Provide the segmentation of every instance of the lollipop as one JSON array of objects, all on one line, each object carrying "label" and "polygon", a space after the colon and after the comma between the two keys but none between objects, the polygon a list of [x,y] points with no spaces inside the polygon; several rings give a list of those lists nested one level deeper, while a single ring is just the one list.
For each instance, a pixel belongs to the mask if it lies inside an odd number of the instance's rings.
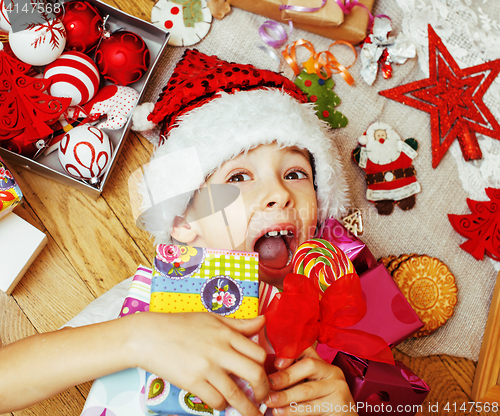
[{"label": "lollipop", "polygon": [[323,292],[336,280],[341,277],[355,272],[353,264],[342,250],[335,245],[325,240],[319,239],[310,239],[299,246],[292,259],[293,269],[293,273],[301,274],[313,279],[316,286]]}]

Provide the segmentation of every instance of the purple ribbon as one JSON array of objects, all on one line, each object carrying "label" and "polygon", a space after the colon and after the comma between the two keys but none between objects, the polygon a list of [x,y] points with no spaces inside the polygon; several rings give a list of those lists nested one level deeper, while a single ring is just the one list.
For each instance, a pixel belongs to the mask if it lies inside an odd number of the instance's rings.
[{"label": "purple ribbon", "polygon": [[321,10],[325,5],[327,1],[328,0],[322,0],[322,5],[319,7],[315,7],[315,8],[299,6],[289,5],[282,5],[278,8],[281,10],[285,10],[283,9],[290,10],[300,12],[315,12]]},{"label": "purple ribbon", "polygon": [[[363,4],[359,3],[359,1],[357,0],[345,0],[345,5],[343,4],[341,0],[336,0],[337,3],[345,15],[346,14],[350,14],[355,6],[360,6],[366,9],[369,15],[369,20],[368,29],[371,29],[372,26],[374,21],[374,17],[373,16],[367,7]],[[380,16],[376,16],[378,17],[382,16],[381,14]]]},{"label": "purple ribbon", "polygon": [[[274,21],[267,20],[260,26],[259,31],[260,36],[263,41],[270,46],[274,48],[278,48],[282,46],[288,39],[285,29],[278,23]],[[272,31],[277,37],[277,39],[274,38],[267,33],[266,29]],[[293,24],[289,20],[290,34],[291,36],[293,29]]]}]

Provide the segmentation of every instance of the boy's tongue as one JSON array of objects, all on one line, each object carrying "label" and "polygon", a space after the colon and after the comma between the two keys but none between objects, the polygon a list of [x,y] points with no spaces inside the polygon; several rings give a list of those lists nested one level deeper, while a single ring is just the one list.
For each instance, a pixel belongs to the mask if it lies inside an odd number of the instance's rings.
[{"label": "boy's tongue", "polygon": [[284,242],[284,238],[280,236],[270,237],[263,236],[257,240],[254,250],[259,253],[259,261],[265,265],[266,267],[278,269],[284,268],[287,264],[288,260],[288,248]]}]

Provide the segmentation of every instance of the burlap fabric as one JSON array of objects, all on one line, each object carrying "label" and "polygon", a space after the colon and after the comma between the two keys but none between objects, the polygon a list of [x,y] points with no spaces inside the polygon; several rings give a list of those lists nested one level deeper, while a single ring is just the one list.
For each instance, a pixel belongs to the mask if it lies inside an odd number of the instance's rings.
[{"label": "burlap fabric", "polygon": [[[359,58],[350,71],[357,83],[350,87],[339,75],[334,75],[335,91],[343,102],[337,108],[350,120],[347,127],[337,130],[336,141],[342,155],[350,188],[351,204],[362,211],[365,229],[362,238],[376,257],[409,253],[425,254],[443,260],[455,276],[458,288],[458,302],[454,314],[447,324],[428,337],[407,340],[397,347],[409,356],[423,356],[442,354],[468,358],[477,361],[488,314],[496,273],[490,261],[478,261],[458,247],[464,240],[452,228],[447,217],[448,213],[465,214],[470,212],[466,204],[466,195],[459,178],[456,161],[448,152],[435,170],[431,166],[430,115],[378,95],[378,91],[425,78],[415,57],[403,65],[394,65],[392,79],[384,80],[380,74],[373,86],[368,86],[362,79],[359,72],[361,65]],[[357,146],[357,139],[371,123],[379,120],[389,124],[404,138],[414,137],[419,143],[419,154],[414,163],[422,191],[417,197],[416,206],[410,211],[403,212],[397,206],[391,216],[379,216],[375,207],[365,199],[366,187],[364,173],[351,159],[351,151]],[[222,21],[214,21],[207,37],[194,47],[207,54],[214,54],[225,60],[251,64],[258,67],[283,72],[291,78],[293,74],[286,64],[276,61],[257,47],[263,45],[257,30],[266,18],[234,8]],[[166,83],[185,48],[168,47],[148,88],[145,101],[155,102],[161,89]],[[395,34],[399,33],[403,14],[394,0],[382,0],[375,4],[374,14],[385,14],[391,16]],[[295,29],[290,40],[307,39],[314,44],[316,51],[326,50],[333,41]],[[347,64],[353,60],[352,52],[346,47],[336,46],[331,50],[340,62]],[[299,49],[298,60],[303,63],[308,57],[308,51]]]}]

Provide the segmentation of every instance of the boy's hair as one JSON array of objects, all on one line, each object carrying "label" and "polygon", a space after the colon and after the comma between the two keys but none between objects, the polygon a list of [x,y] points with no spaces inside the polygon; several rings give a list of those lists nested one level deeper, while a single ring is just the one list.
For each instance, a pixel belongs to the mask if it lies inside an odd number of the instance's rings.
[{"label": "boy's hair", "polygon": [[[167,138],[156,150],[152,161],[169,160],[163,156],[179,154],[189,149],[195,148],[201,171],[196,182],[191,182],[191,190],[145,211],[138,222],[141,227],[151,232],[155,237],[155,243],[171,243],[171,230],[175,217],[183,215],[195,190],[202,186],[207,178],[229,160],[260,145],[275,143],[280,147],[295,147],[308,150],[312,157],[318,208],[318,218],[320,222],[329,217],[337,217],[344,212],[348,204],[347,185],[339,155],[327,123],[317,118],[313,104],[308,103],[305,95],[286,78],[273,72],[254,68],[249,65],[241,65],[227,63],[192,50],[184,56],[192,65],[196,55],[205,60],[216,59],[219,64],[216,68],[191,68],[197,75],[196,80],[214,79],[208,75],[224,73],[224,64],[239,76],[240,86],[233,84],[227,89],[228,80],[224,80],[225,86],[215,87],[211,93],[198,98],[193,106],[193,97],[186,105],[190,111],[184,112],[176,106],[176,118],[169,117]],[[273,79],[271,85],[252,85],[254,73],[249,73],[247,77],[242,76],[242,69],[252,68],[263,78]],[[179,169],[171,172],[166,184],[164,179],[157,179],[167,186],[182,183],[184,174]],[[181,79],[177,78],[177,85],[169,94],[182,94],[184,84],[194,85],[192,78]],[[150,194],[151,183],[147,184],[143,181],[141,185],[141,194],[146,197]],[[159,101],[168,102],[168,95],[164,92]],[[152,115],[159,113],[158,103]],[[186,160],[186,164],[193,164],[192,160]]]}]

